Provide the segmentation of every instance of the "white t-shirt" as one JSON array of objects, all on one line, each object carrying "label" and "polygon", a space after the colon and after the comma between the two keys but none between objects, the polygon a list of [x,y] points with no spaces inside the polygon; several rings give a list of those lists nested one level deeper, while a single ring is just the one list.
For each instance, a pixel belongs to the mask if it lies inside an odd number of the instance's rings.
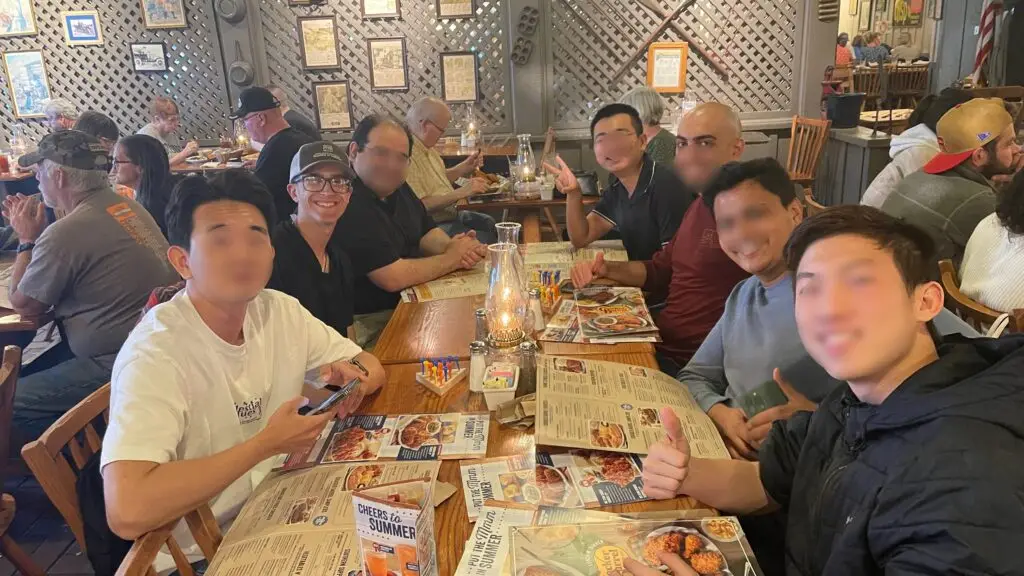
[{"label": "white t-shirt", "polygon": [[[130,335],[116,358],[112,375],[110,421],[103,442],[101,465],[126,460],[162,463],[211,456],[250,439],[265,427],[268,419],[281,404],[301,394],[306,371],[339,360],[348,360],[363,350],[306,311],[295,298],[273,290],[263,290],[248,306],[243,328],[244,344],[236,346],[223,341],[203,322],[184,289],[173,299],[150,310]],[[257,465],[209,503],[221,526],[233,519],[256,486],[267,476],[277,458],[271,458]],[[183,524],[178,525],[174,535],[183,548],[195,544]],[[170,557],[162,553],[156,563],[158,571],[170,565]]]},{"label": "white t-shirt", "polygon": [[997,311],[1008,312],[1024,307],[1024,237],[1012,233],[1001,224],[997,214],[993,213],[980,221],[973,232],[966,246],[960,272],[962,292],[969,297]]}]

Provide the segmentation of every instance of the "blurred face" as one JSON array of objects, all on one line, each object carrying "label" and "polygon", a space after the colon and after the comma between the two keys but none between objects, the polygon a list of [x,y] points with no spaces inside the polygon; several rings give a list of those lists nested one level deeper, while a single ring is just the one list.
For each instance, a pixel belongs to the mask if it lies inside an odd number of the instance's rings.
[{"label": "blurred face", "polygon": [[976,163],[980,164],[979,170],[985,177],[990,178],[997,175],[1011,174],[1015,172],[1022,153],[1022,147],[1017,143],[1013,125],[1008,125],[996,141],[993,154],[989,153],[989,149],[981,148],[974,156]]},{"label": "blurred face", "polygon": [[802,219],[802,207],[796,199],[788,207],[782,205],[779,197],[766,190],[754,180],[749,180],[728,191],[719,194],[715,197],[714,212],[721,246],[728,256],[742,268],[766,282],[774,281],[785,272],[785,263],[783,259],[784,246],[793,230]]},{"label": "blurred face", "polygon": [[141,177],[141,168],[130,161],[122,146],[116,145],[114,149],[111,173],[115,180],[116,184],[127,186],[134,189],[138,187]]},{"label": "blurred face", "polygon": [[738,160],[743,150],[743,143],[728,119],[718,110],[705,108],[698,108],[682,117],[677,131],[675,165],[677,173],[687,185],[698,191],[703,189],[722,165],[730,161]]},{"label": "blurred face", "polygon": [[49,161],[43,161],[37,167],[36,174],[39,184],[39,188],[44,204],[51,208],[55,208],[59,207],[58,201],[59,199],[60,180],[62,176],[58,167]]},{"label": "blurred face", "polygon": [[451,112],[445,109],[436,111],[431,117],[420,121],[420,131],[422,143],[429,148],[435,146],[449,126],[451,119]]},{"label": "blurred face", "polygon": [[847,234],[824,239],[813,243],[804,254],[795,276],[795,315],[800,337],[809,354],[835,378],[853,383],[874,383],[880,380],[907,357],[918,338],[929,338],[925,324],[937,315],[943,304],[942,287],[934,282],[919,286],[910,295],[890,252],[881,248],[873,241],[861,236]]},{"label": "blurred face", "polygon": [[240,304],[250,301],[266,286],[271,274],[274,255],[267,224],[261,212],[252,204],[225,200],[202,204],[194,213],[190,248],[187,253],[180,247],[171,247],[170,260],[180,274],[206,298],[213,302]]},{"label": "blurred face", "polygon": [[266,132],[266,128],[267,124],[265,111],[251,113],[242,118],[242,122],[246,130],[254,141],[265,145],[268,138]]},{"label": "blurred face", "polygon": [[59,115],[52,115],[47,117],[47,124],[51,131],[55,132],[65,130],[69,130],[73,128],[76,119],[66,117],[58,114]]},{"label": "blurred face", "polygon": [[594,127],[594,149],[597,162],[605,169],[614,174],[629,170],[639,165],[646,145],[646,136],[637,133],[628,114],[618,114],[598,121]]},{"label": "blurred face", "polygon": [[838,43],[839,45],[844,47],[847,45],[849,38],[847,34],[841,34],[838,38]]},{"label": "blurred face", "polygon": [[381,198],[387,197],[395,191],[405,182],[409,164],[409,143],[405,131],[399,127],[389,124],[382,124],[371,130],[365,147],[361,152],[354,142],[350,145],[349,152],[352,165],[360,179]]},{"label": "blurred face", "polygon": [[163,117],[157,117],[156,124],[161,133],[167,135],[176,132],[180,126],[180,116],[177,112]]},{"label": "blurred face", "polygon": [[327,224],[335,224],[345,211],[352,193],[352,181],[343,176],[342,168],[331,165],[326,165],[317,167],[301,177],[297,183],[289,184],[288,189],[290,194],[297,204],[297,212],[300,219],[308,218],[320,223]]}]

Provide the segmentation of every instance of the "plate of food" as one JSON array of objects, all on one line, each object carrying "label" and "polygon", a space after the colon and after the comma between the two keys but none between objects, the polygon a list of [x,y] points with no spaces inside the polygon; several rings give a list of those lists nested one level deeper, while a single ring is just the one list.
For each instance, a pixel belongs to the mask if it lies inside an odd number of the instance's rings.
[{"label": "plate of food", "polygon": [[715,540],[721,542],[735,542],[741,537],[743,533],[741,528],[736,521],[730,518],[704,518],[701,523],[702,530],[710,537]]},{"label": "plate of food", "polygon": [[349,491],[359,490],[374,486],[378,484],[383,473],[383,467],[376,464],[370,465],[358,466],[350,470],[346,476],[345,481],[345,488]]},{"label": "plate of food", "polygon": [[661,570],[667,570],[658,557],[659,552],[667,552],[679,555],[693,570],[702,575],[731,576],[725,557],[714,543],[694,529],[676,526],[666,526],[653,531],[640,541],[637,553],[647,564]]},{"label": "plate of food", "polygon": [[324,462],[338,462],[358,460],[368,460],[375,459],[380,448],[379,442],[373,434],[357,426],[337,432],[331,439],[328,450],[324,458]]},{"label": "plate of food", "polygon": [[597,331],[605,333],[615,333],[638,330],[648,327],[650,324],[647,320],[637,315],[626,313],[627,314],[604,315],[595,317],[588,322],[589,326]]},{"label": "plate of food", "polygon": [[597,289],[595,290],[579,291],[575,294],[577,306],[585,308],[594,308],[609,305],[617,300],[620,295],[609,289]]},{"label": "plate of food", "polygon": [[610,454],[594,453],[588,460],[592,464],[599,468],[598,475],[604,481],[612,483],[622,487],[626,486],[641,476],[641,472],[635,465],[630,457],[622,454]]},{"label": "plate of food", "polygon": [[205,155],[196,154],[186,158],[186,163],[193,164],[200,164],[209,161],[209,158]]},{"label": "plate of food", "polygon": [[434,415],[421,415],[415,417],[396,431],[400,445],[411,450],[419,450],[422,446],[439,445],[440,441],[436,436],[442,431],[442,424],[439,418]]},{"label": "plate of food", "polygon": [[579,534],[579,527],[574,525],[562,525],[558,526],[549,526],[539,528],[534,534],[534,540],[540,548],[552,550],[562,548],[575,540]]},{"label": "plate of food", "polygon": [[594,447],[605,448],[619,449],[627,447],[626,435],[621,425],[614,423],[599,421],[592,421],[590,429],[591,443]]}]

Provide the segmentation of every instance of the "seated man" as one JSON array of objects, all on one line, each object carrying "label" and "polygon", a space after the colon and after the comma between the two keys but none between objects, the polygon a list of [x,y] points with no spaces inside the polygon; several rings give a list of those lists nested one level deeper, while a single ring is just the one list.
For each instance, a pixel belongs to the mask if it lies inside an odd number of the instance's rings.
[{"label": "seated man", "polygon": [[1022,148],[1017,144],[1012,117],[1007,113],[1001,99],[978,99],[958,105],[942,116],[937,125],[937,134],[942,152],[933,157],[919,172],[907,176],[880,207],[887,214],[904,219],[930,233],[937,246],[937,259],[951,259],[959,265],[968,240],[979,222],[994,212],[996,205],[996,191],[990,179],[995,175],[1012,174]]},{"label": "seated man", "polygon": [[494,219],[486,214],[456,209],[456,202],[486,191],[487,182],[480,178],[471,178],[469,182],[457,189],[453,189],[453,182],[462,177],[469,177],[483,164],[483,155],[477,150],[465,160],[452,168],[446,168],[440,154],[433,148],[444,133],[451,120],[451,111],[444,102],[436,98],[422,98],[414,103],[407,113],[406,120],[414,138],[413,148],[407,183],[421,200],[439,227],[449,235],[474,231],[481,242],[488,244],[496,242],[497,238]]},{"label": "seated man", "polygon": [[341,148],[332,143],[322,141],[304,145],[293,159],[288,190],[297,205],[297,214],[281,220],[273,232],[274,265],[269,287],[292,295],[314,316],[338,332],[351,338],[350,330],[353,320],[353,302],[354,298],[352,265],[347,255],[335,244],[329,242],[338,221],[347,208],[352,192],[352,182],[355,176]]},{"label": "seated man", "polygon": [[576,248],[586,247],[615,228],[620,233],[630,260],[646,261],[670,242],[694,197],[673,172],[671,166],[659,164],[645,153],[647,138],[638,112],[627,104],[614,103],[601,108],[592,119],[590,129],[597,162],[611,173],[609,184],[598,203],[589,214],[585,213],[580,187],[571,169],[558,157],[558,166],[545,165],[545,169],[557,175],[556,186],[566,197],[566,220],[569,239]]},{"label": "seated man", "polygon": [[198,146],[197,141],[189,141],[182,149],[170,142],[168,137],[178,131],[180,127],[180,111],[174,100],[166,97],[156,97],[153,102],[153,120],[138,131],[137,134],[144,134],[157,139],[167,148],[170,166],[183,165],[188,157],[196,153]]},{"label": "seated man", "polygon": [[1024,508],[1018,504],[1024,489],[1024,431],[1020,416],[1024,408],[1024,388],[1018,384],[1024,369],[1024,338],[1016,336],[996,340],[951,338],[938,346],[928,325],[943,307],[943,288],[930,279],[935,262],[931,238],[919,229],[865,206],[837,206],[800,224],[785,247],[787,267],[796,280],[795,315],[800,336],[810,355],[834,377],[848,383],[828,395],[814,412],[802,412],[774,426],[756,461],[694,459],[673,411],[661,411],[668,438],[653,446],[643,465],[644,491],[654,499],[686,494],[725,513],[744,514],[782,509],[788,512],[786,543],[787,573],[836,576],[874,574],[1007,574],[1019,572],[1019,546],[1024,527]]},{"label": "seated man", "polygon": [[399,293],[406,288],[435,279],[455,270],[473,268],[486,254],[486,247],[476,240],[473,233],[451,237],[437,227],[422,203],[405,182],[414,138],[405,125],[391,117],[375,114],[363,118],[354,130],[349,148],[349,156],[357,176],[349,206],[339,221],[332,242],[336,242],[351,258],[355,280],[355,328],[358,342],[366,348],[371,349],[399,300]]},{"label": "seated man", "polygon": [[960,270],[960,289],[965,295],[995,310],[1009,312],[1024,307],[1024,244],[1020,241],[1024,233],[1024,170],[1017,173],[1011,183],[1000,191],[995,213],[983,219],[975,229],[967,244]]},{"label": "seated man", "polygon": [[[573,282],[582,288],[596,278],[606,278],[619,285],[636,286],[658,295],[665,295],[665,305],[655,319],[663,341],[657,345],[658,360],[662,370],[673,376],[687,363],[722,314],[726,299],[734,286],[749,275],[723,252],[719,243],[713,213],[703,201],[694,201],[690,205],[669,245],[657,253],[649,260],[641,262],[607,262],[599,255],[595,261],[581,263],[573,270]],[[730,161],[738,160],[744,149],[740,121],[735,112],[723,104],[706,102],[681,118],[677,131],[675,164],[677,172],[687,186],[698,192],[703,189],[722,165]]]},{"label": "seated man", "polygon": [[[110,421],[103,442],[101,465],[107,518],[114,533],[130,541],[208,502],[221,526],[231,519],[274,465],[274,456],[309,446],[330,419],[347,414],[384,383],[384,371],[375,358],[306,311],[294,297],[263,288],[271,274],[274,254],[267,223],[273,219],[273,200],[255,177],[241,170],[229,170],[207,181],[196,175],[180,183],[168,209],[169,257],[187,283],[172,299],[151,309],[141,320],[118,355],[112,379]],[[328,386],[360,378],[359,389],[336,410],[304,417],[297,412],[305,404],[303,376],[316,369]],[[174,535],[190,557],[197,552],[186,527],[179,525]],[[170,557],[161,552],[155,565],[159,571],[170,566]],[[305,393],[316,403],[324,393],[307,388]],[[354,359],[367,369],[368,376],[348,361]]]},{"label": "seated man", "polygon": [[121,197],[111,189],[107,174],[111,158],[98,140],[79,131],[69,130],[51,134],[42,140],[37,151],[21,157],[22,166],[36,164],[44,204],[67,214],[44,229],[43,205],[25,197],[14,197],[7,208],[20,243],[11,276],[10,300],[16,312],[23,316],[37,316],[52,308],[67,342],[46,354],[60,363],[33,374],[29,367],[19,380],[14,405],[14,425],[24,441],[36,438],[60,416],[109,380],[115,357],[138,318],[139,311],[153,288],[173,283],[179,278],[166,260],[167,243],[152,217],[136,201]]},{"label": "seated man", "polygon": [[297,110],[290,108],[288,97],[283,88],[277,85],[271,84],[266,87],[277,100],[280,104],[280,108],[284,119],[290,126],[299,130],[307,135],[314,141],[321,141],[322,139],[320,132],[314,122],[305,115]]}]

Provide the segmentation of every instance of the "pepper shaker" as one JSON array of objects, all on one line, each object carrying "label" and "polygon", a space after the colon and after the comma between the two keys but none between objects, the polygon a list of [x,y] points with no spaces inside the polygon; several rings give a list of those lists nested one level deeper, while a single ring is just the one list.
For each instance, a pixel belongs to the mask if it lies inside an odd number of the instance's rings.
[{"label": "pepper shaker", "polygon": [[475,341],[486,342],[488,337],[487,318],[487,312],[485,308],[478,308],[475,312]]},{"label": "pepper shaker", "polygon": [[531,341],[527,341],[520,344],[519,348],[520,356],[520,372],[518,386],[516,392],[515,397],[519,397],[528,394],[532,394],[536,392],[536,368],[537,344]]}]

